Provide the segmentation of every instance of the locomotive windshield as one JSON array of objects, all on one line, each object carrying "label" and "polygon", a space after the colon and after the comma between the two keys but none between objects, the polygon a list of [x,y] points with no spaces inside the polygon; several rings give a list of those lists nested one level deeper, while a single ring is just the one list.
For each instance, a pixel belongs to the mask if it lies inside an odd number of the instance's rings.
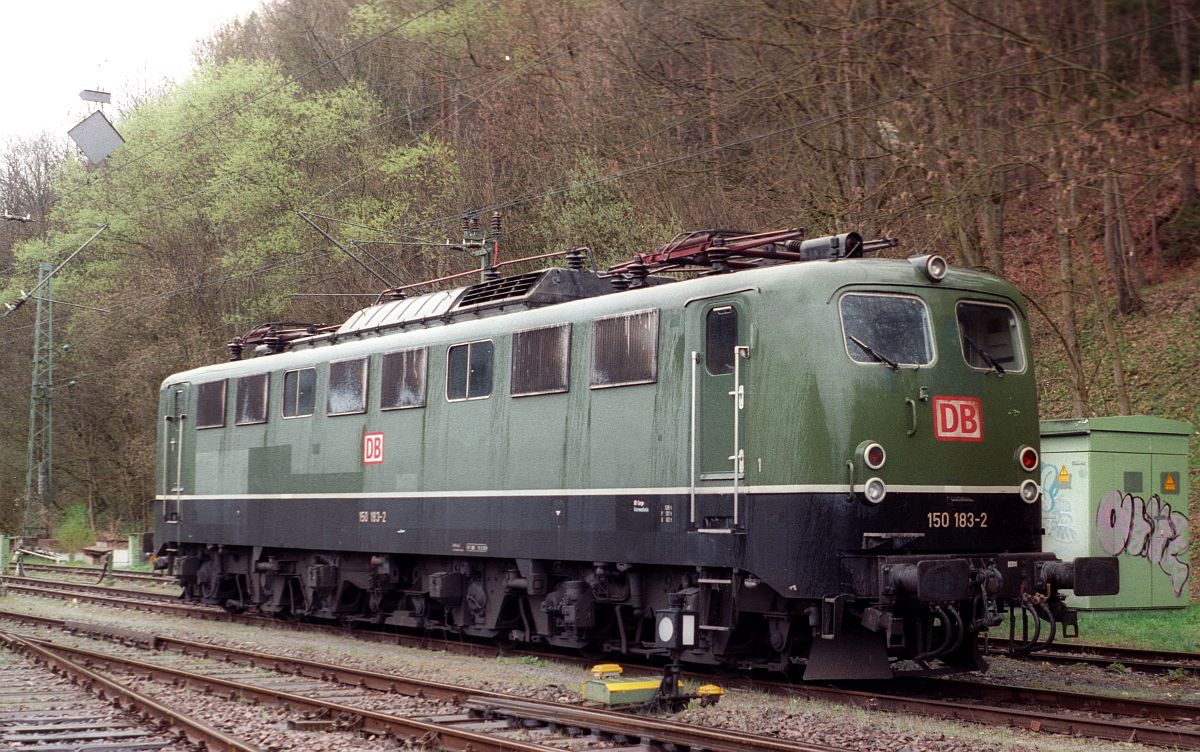
[{"label": "locomotive windshield", "polygon": [[1017,319],[1013,310],[1007,305],[963,301],[957,304],[957,319],[961,336],[963,357],[970,367],[982,370],[994,370],[1001,374],[1007,371],[1020,372],[1025,368],[1023,351],[1017,327]]},{"label": "locomotive windshield", "polygon": [[889,294],[869,294],[854,293],[843,296],[840,305],[846,350],[852,360],[861,363],[884,364],[894,369],[900,365],[920,366],[932,363],[934,355],[929,314],[923,302],[917,297]]}]

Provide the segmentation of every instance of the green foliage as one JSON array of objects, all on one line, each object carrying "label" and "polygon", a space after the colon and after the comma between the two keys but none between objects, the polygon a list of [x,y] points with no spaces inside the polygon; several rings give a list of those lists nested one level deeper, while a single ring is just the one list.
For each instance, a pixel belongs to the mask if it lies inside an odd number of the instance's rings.
[{"label": "green foliage", "polygon": [[642,209],[638,209],[619,181],[607,181],[596,158],[584,155],[570,172],[566,190],[546,198],[541,205],[536,221],[542,234],[542,243],[546,251],[560,250],[570,245],[583,245],[591,248],[599,264],[604,265],[630,259],[635,253],[650,251],[666,242],[675,232]]},{"label": "green foliage", "polygon": [[348,30],[353,36],[372,37],[403,24],[397,33],[406,39],[435,41],[456,51],[464,46],[466,33],[471,27],[483,27],[482,19],[491,18],[489,3],[482,0],[464,0],[441,9],[426,13],[428,9],[440,4],[435,0],[424,0],[423,6],[414,9],[400,8],[395,0],[366,0],[350,9],[349,14]]},{"label": "green foliage", "polygon": [[[154,392],[164,374],[219,356],[220,343],[261,321],[295,317],[293,292],[311,287],[313,277],[340,273],[352,265],[294,215],[331,187],[360,170],[379,152],[381,134],[369,127],[381,119],[383,107],[361,84],[349,84],[306,90],[272,62],[231,60],[201,68],[185,83],[127,113],[119,126],[127,142],[100,168],[71,159],[53,176],[57,201],[44,224],[46,233],[13,246],[14,268],[3,294],[10,300],[31,287],[40,261],[60,260],[84,242],[102,221],[111,225],[54,280],[54,298],[112,309],[112,315],[63,307],[56,310],[56,340],[73,344],[72,355],[60,362],[58,372],[81,378],[78,388],[56,393],[56,478],[60,500],[104,497],[98,513],[120,525],[144,526],[144,498],[152,483]],[[29,355],[18,350],[12,357],[13,370],[28,374]],[[4,469],[18,484],[24,463]],[[31,306],[17,313],[26,327],[33,322]],[[339,214],[336,194],[321,209]],[[26,401],[11,416],[23,427]]]},{"label": "green foliage", "polygon": [[81,504],[67,507],[63,512],[54,530],[54,537],[66,552],[72,553],[77,552],[94,541],[95,534],[89,522],[88,511],[87,507]]},{"label": "green foliage", "polygon": [[425,134],[410,145],[391,147],[373,164],[380,177],[374,196],[358,203],[354,217],[372,226],[401,228],[426,224],[437,217],[453,214],[463,188],[455,153],[449,146]]},{"label": "green foliage", "polygon": [[[314,242],[313,234],[290,210],[305,206],[312,200],[318,180],[359,167],[362,152],[378,148],[364,133],[383,111],[377,101],[358,84],[307,93],[271,63],[233,60],[218,66],[210,64],[164,98],[144,104],[120,123],[128,145],[113,156],[104,181],[87,182],[91,169],[73,162],[62,173],[65,195],[51,216],[52,231],[44,238],[16,246],[16,261],[27,269],[83,241],[97,222],[107,221],[112,226],[89,248],[81,262],[65,269],[59,285],[79,297],[124,291],[147,263],[170,263],[200,271],[217,269],[238,270],[283,263]],[[259,279],[265,283],[240,302],[246,317],[278,315],[295,283],[291,274],[275,270]],[[211,126],[202,125],[219,113],[226,115]]]}]

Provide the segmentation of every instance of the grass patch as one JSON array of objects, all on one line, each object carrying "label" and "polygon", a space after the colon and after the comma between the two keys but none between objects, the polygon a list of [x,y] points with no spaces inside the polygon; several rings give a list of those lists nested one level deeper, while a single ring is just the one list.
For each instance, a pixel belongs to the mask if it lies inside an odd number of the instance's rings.
[{"label": "grass patch", "polygon": [[1097,644],[1165,651],[1188,652],[1200,652],[1200,605],[1193,604],[1181,609],[1098,612],[1080,612],[1080,641]]},{"label": "grass patch", "polygon": [[[1200,604],[1193,604],[1181,609],[1109,611],[1079,611],[1079,639],[1064,641],[1060,634],[1057,640],[1068,644],[1077,643],[1176,652],[1200,652]],[[1008,620],[1005,614],[1005,622],[989,631],[991,637],[1008,639]],[[1020,619],[1018,614],[1016,635],[1020,636]],[[1044,630],[1040,639],[1045,640]],[[1043,630],[1048,626],[1043,622]]]}]

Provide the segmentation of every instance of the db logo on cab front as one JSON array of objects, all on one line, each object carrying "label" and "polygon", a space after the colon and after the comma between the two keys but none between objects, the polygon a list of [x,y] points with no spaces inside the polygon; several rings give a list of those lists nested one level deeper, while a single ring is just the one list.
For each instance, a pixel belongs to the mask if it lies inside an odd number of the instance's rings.
[{"label": "db logo on cab front", "polygon": [[379,464],[384,462],[384,433],[380,432],[366,433],[363,438],[363,464]]},{"label": "db logo on cab front", "polygon": [[934,396],[932,403],[934,415],[935,438],[941,441],[956,441],[983,442],[982,408],[980,399],[971,397],[952,397]]}]

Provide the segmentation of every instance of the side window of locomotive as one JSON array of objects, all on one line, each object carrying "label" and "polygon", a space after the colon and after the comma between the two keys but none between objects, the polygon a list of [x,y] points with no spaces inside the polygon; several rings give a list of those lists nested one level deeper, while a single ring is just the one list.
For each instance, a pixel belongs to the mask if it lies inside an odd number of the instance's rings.
[{"label": "side window of locomotive", "polygon": [[569,387],[569,354],[570,324],[514,332],[512,343],[511,396],[525,396],[567,392]]},{"label": "side window of locomotive", "polygon": [[850,293],[843,296],[840,305],[845,347],[850,358],[859,363],[892,366],[906,365],[913,366],[929,365],[934,360],[934,348],[928,310],[922,300],[914,296],[887,294]]},{"label": "side window of locomotive", "polygon": [[381,389],[381,409],[386,410],[420,407],[425,406],[425,392],[427,349],[421,348],[390,353],[383,355]]},{"label": "side window of locomotive", "polygon": [[196,425],[197,429],[221,427],[225,426],[226,390],[226,380],[205,383],[199,384],[197,388],[197,414]]},{"label": "side window of locomotive", "polygon": [[650,310],[598,319],[593,323],[590,384],[593,389],[656,382],[658,335],[658,310]]},{"label": "side window of locomotive", "polygon": [[452,345],[447,352],[447,380],[446,397],[448,401],[458,401],[482,399],[491,395],[492,387],[494,345],[490,340]]},{"label": "side window of locomotive", "polygon": [[708,372],[713,375],[730,374],[734,369],[734,349],[737,345],[738,331],[738,313],[732,306],[721,306],[710,310],[706,316],[705,362]]},{"label": "side window of locomotive", "polygon": [[267,422],[268,389],[269,381],[268,374],[264,373],[242,377],[236,380],[235,413],[235,425],[241,425],[258,424]]},{"label": "side window of locomotive", "polygon": [[1025,358],[1016,314],[1010,306],[990,303],[961,301],[955,306],[963,356],[970,368],[987,371],[996,369],[997,365],[1003,372],[1022,372],[1025,368]]},{"label": "side window of locomotive", "polygon": [[367,359],[355,359],[350,360],[331,362],[329,366],[329,381],[327,393],[327,415],[357,414],[365,412],[367,392]]},{"label": "side window of locomotive", "polygon": [[282,416],[286,418],[304,417],[313,415],[315,404],[316,380],[316,373],[315,368],[307,368],[284,372]]}]

